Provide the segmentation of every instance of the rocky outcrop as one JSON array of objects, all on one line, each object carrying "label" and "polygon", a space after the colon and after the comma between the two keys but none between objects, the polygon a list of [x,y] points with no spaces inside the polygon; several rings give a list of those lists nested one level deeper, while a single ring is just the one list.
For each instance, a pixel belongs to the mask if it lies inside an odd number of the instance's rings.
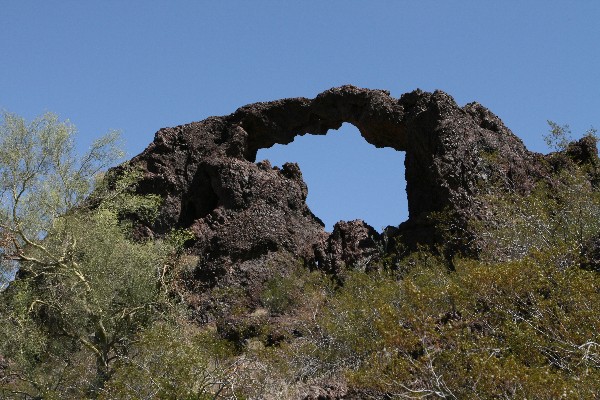
[{"label": "rocky outcrop", "polygon": [[[469,237],[467,220],[471,218],[487,218],[481,194],[507,189],[525,193],[547,173],[541,155],[527,151],[522,142],[491,112],[476,102],[460,107],[446,92],[427,93],[417,90],[394,99],[387,91],[344,86],[325,91],[313,99],[297,98],[247,105],[229,115],[159,130],[154,140],[145,151],[129,162],[145,172],[139,191],[161,195],[165,199],[157,222],[146,229],[149,234],[161,234],[174,227],[189,228],[196,236],[192,251],[199,256],[196,279],[210,286],[236,272],[239,279],[253,279],[260,267],[272,252],[285,251],[326,270],[337,271],[341,265],[356,264],[375,257],[379,234],[361,222],[339,223],[331,235],[325,233],[322,222],[306,206],[307,188],[297,164],[285,164],[281,169],[271,167],[268,161],[255,163],[257,151],[278,144],[286,144],[307,133],[321,135],[348,122],[356,126],[366,141],[377,147],[388,147],[405,152],[405,172],[409,219],[397,229],[388,230],[409,244],[432,243],[441,240],[431,216],[443,211],[452,215],[454,227],[460,228],[464,237]],[[589,145],[570,149],[577,158],[589,158]],[[467,246],[468,239],[457,246]]]},{"label": "rocky outcrop", "polygon": [[322,245],[315,247],[315,257],[319,268],[325,271],[338,275],[346,268],[366,270],[381,257],[382,250],[381,235],[373,228],[361,220],[355,220],[349,222],[341,221],[335,224],[333,231]]}]

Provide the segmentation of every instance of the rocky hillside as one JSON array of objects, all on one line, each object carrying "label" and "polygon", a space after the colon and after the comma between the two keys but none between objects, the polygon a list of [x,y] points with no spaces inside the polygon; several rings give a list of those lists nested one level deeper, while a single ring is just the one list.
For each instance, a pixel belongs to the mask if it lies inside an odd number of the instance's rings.
[{"label": "rocky hillside", "polygon": [[[372,261],[391,238],[413,249],[418,245],[444,245],[449,257],[456,252],[477,254],[479,238],[468,221],[487,221],[494,218],[487,210],[487,200],[501,193],[527,194],[542,180],[551,181],[555,165],[542,155],[528,151],[521,140],[508,129],[497,116],[477,102],[460,107],[452,97],[441,91],[430,93],[417,90],[394,99],[387,91],[363,89],[348,85],[328,90],[311,99],[296,98],[246,105],[229,115],[159,130],[146,150],[131,160],[130,165],[145,172],[140,187],[143,194],[158,194],[164,199],[159,218],[152,226],[140,227],[140,234],[152,236],[176,227],[189,229],[194,233],[193,253],[200,256],[194,279],[210,286],[227,279],[254,281],[261,275],[260,267],[277,251],[286,251],[319,269],[335,272],[342,266]],[[355,125],[367,142],[377,147],[388,147],[405,152],[405,173],[409,220],[397,227],[387,227],[385,239],[371,227],[359,221],[338,223],[331,234],[325,232],[321,221],[306,205],[307,188],[298,165],[289,163],[280,168],[272,167],[267,160],[256,163],[257,150],[292,142],[296,136],[307,134],[324,135],[331,129],[338,129],[345,121]],[[597,153],[594,143],[583,141],[572,144],[570,155],[580,163],[597,162]],[[438,220],[441,213],[451,220],[450,229],[458,239],[449,242],[447,233],[440,230]]]},{"label": "rocky hillside", "polygon": [[[544,155],[528,151],[493,113],[475,102],[460,108],[447,93],[414,91],[395,99],[384,91],[345,86],[323,92],[313,99],[298,98],[246,105],[231,114],[160,131],[144,152],[108,173],[85,202],[58,216],[53,208],[48,218],[31,217],[57,194],[46,185],[58,174],[48,168],[49,180],[31,180],[38,168],[48,165],[44,150],[39,162],[17,162],[9,165],[35,168],[22,182],[16,179],[10,194],[33,182],[31,193],[42,193],[19,219],[19,196],[13,196],[14,208],[1,214],[14,224],[4,228],[0,257],[10,266],[19,261],[17,277],[0,295],[0,397],[15,399],[243,399],[299,399],[304,400],[426,398],[474,398],[597,399],[600,392],[600,169],[595,131],[569,143],[566,128],[551,123],[550,142],[558,143],[556,152]],[[330,234],[305,203],[308,190],[297,164],[288,163],[279,168],[255,159],[258,149],[291,142],[298,134],[325,134],[347,122],[355,125],[369,144],[404,151],[409,220],[378,232],[360,220],[338,222]],[[17,129],[6,143],[32,148]],[[55,128],[57,153],[64,148],[63,130]],[[26,150],[4,153],[9,161]],[[28,237],[32,225],[39,234]]]},{"label": "rocky hillside", "polygon": [[[474,393],[554,397],[561,393],[594,393],[589,386],[599,365],[596,343],[597,307],[573,305],[594,292],[600,267],[600,200],[597,193],[600,174],[595,136],[588,135],[547,156],[532,152],[492,112],[476,102],[460,107],[449,94],[439,91],[428,93],[417,90],[394,99],[387,91],[344,86],[325,91],[313,99],[297,98],[247,105],[228,115],[157,131],[154,141],[128,164],[143,172],[139,193],[159,195],[163,200],[157,221],[137,226],[137,235],[157,238],[176,227],[191,231],[186,266],[178,271],[176,289],[196,324],[236,347],[242,367],[238,376],[227,370],[229,382],[256,382],[242,389],[256,398],[347,399],[411,397],[468,398]],[[306,205],[307,188],[297,163],[272,168],[268,160],[256,162],[257,150],[292,142],[296,136],[307,134],[323,135],[347,122],[355,125],[368,143],[405,152],[405,173],[409,220],[379,232],[360,220],[338,222],[330,234]],[[496,350],[478,346],[479,341],[489,342]]]}]

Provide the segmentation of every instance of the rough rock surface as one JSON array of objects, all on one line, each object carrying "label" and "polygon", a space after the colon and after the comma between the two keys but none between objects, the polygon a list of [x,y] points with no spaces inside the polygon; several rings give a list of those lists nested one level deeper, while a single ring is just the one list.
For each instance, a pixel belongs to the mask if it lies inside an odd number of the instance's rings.
[{"label": "rough rock surface", "polygon": [[[394,99],[387,91],[344,86],[325,91],[313,99],[296,98],[246,105],[229,115],[159,130],[149,147],[129,163],[145,172],[139,189],[144,193],[158,194],[165,199],[157,223],[147,228],[148,234],[161,234],[174,227],[190,228],[197,237],[192,249],[199,257],[195,279],[209,286],[234,276],[236,280],[250,282],[261,276],[265,264],[274,252],[285,251],[313,265],[336,272],[343,265],[356,264],[375,256],[379,234],[362,222],[339,223],[331,235],[325,233],[322,222],[306,206],[307,188],[297,164],[285,164],[281,169],[271,167],[268,161],[255,163],[257,150],[291,142],[297,136],[307,134],[326,134],[329,129],[338,129],[345,121],[355,125],[367,142],[377,147],[388,147],[405,152],[405,173],[409,220],[393,231],[408,243],[433,243],[440,238],[429,218],[440,210],[452,213],[456,226],[467,229],[465,222],[468,218],[486,218],[485,205],[479,199],[479,194],[508,189],[526,193],[546,173],[540,161],[541,155],[527,151],[522,142],[505,127],[500,119],[476,102],[461,107],[445,92],[428,93],[417,90]],[[582,158],[588,157],[584,145],[572,149]]]},{"label": "rough rock surface", "polygon": [[315,256],[320,269],[338,275],[345,267],[349,267],[357,269],[366,270],[372,262],[377,261],[381,254],[381,235],[373,228],[361,220],[356,220],[348,222],[342,221],[335,224],[332,234],[328,237],[326,242],[320,246],[316,246],[316,252]]}]

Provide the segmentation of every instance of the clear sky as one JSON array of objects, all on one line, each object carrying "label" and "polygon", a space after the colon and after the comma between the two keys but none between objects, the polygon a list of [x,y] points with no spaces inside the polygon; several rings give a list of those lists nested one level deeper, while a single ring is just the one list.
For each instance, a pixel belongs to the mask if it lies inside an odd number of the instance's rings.
[{"label": "clear sky", "polygon": [[[390,90],[394,97],[417,88],[429,91],[440,89],[452,95],[460,105],[477,100],[495,112],[532,150],[546,152],[542,139],[547,119],[570,124],[576,137],[592,126],[600,127],[600,1],[352,1],[259,1],[162,1],[0,0],[0,108],[31,118],[49,110],[71,120],[79,129],[82,149],[98,136],[114,128],[122,131],[129,157],[145,149],[157,129],[226,114],[247,103],[299,96],[311,97],[328,88],[345,84]],[[259,152],[259,159],[269,158],[277,166],[288,160],[299,163],[309,187],[309,206],[330,228],[336,220],[364,219],[377,229],[406,220],[407,209],[403,175],[403,154],[387,149],[376,149],[359,138],[356,128],[348,125],[324,137],[301,137],[288,146],[279,146]]]}]

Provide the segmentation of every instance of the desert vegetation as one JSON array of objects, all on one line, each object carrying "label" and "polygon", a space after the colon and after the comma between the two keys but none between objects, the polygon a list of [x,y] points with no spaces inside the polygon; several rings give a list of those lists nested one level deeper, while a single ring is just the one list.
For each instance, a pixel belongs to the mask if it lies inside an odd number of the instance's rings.
[{"label": "desert vegetation", "polygon": [[[138,236],[132,215],[151,222],[162,199],[135,192],[140,173],[133,168],[117,180],[100,173],[121,154],[115,146],[118,138],[113,132],[95,142],[88,154],[78,158],[73,149],[74,127],[48,114],[30,123],[15,115],[5,114],[0,139],[0,170],[2,205],[0,212],[0,252],[5,289],[0,294],[0,396],[9,399],[236,399],[399,398],[479,398],[594,399],[600,392],[600,279],[597,246],[600,229],[600,196],[597,185],[598,165],[571,158],[565,128],[552,123],[550,141],[558,146],[548,162],[555,166],[553,176],[526,195],[508,190],[488,202],[488,212],[497,216],[492,224],[475,219],[469,222],[479,233],[477,257],[436,247],[404,248],[396,237],[368,267],[347,265],[333,276],[283,251],[256,294],[234,286],[214,289],[214,321],[196,321],[190,286],[181,281],[192,278],[196,259],[186,251],[191,232],[176,229],[154,240]],[[592,131],[584,139],[596,142]]]}]

